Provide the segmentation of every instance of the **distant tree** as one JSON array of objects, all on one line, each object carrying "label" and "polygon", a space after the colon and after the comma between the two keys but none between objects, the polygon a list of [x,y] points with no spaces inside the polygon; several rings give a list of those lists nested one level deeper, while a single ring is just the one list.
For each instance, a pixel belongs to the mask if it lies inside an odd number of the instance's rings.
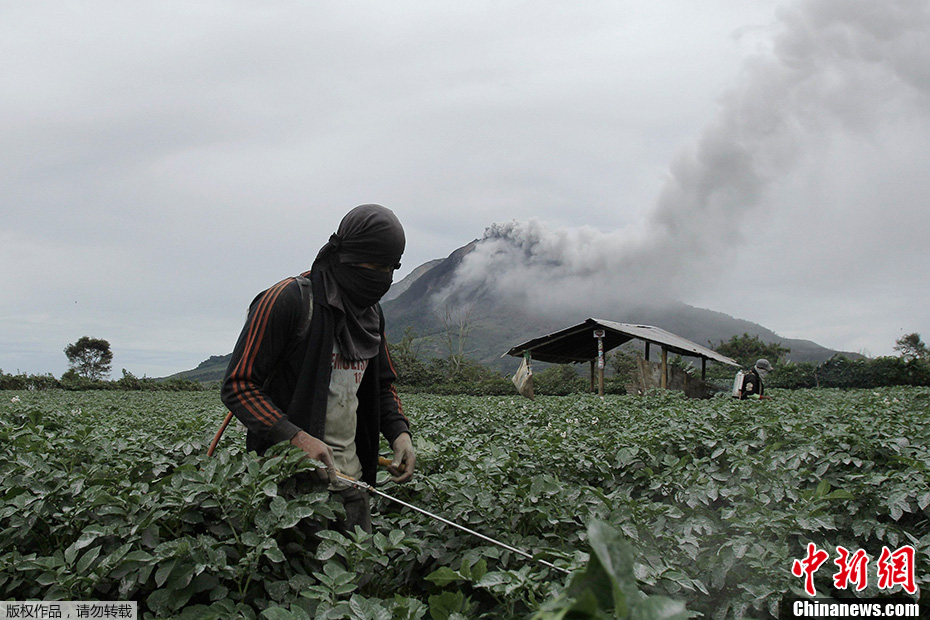
[{"label": "distant tree", "polygon": [[110,372],[113,355],[110,348],[110,344],[105,340],[84,336],[74,343],[67,346],[64,350],[72,370],[80,376],[90,380],[100,380],[106,377]]},{"label": "distant tree", "polygon": [[455,309],[446,304],[436,312],[442,322],[444,329],[440,337],[449,353],[448,357],[451,372],[453,377],[459,376],[465,365],[467,352],[466,345],[472,325],[473,306],[469,305],[463,308]]},{"label": "distant tree", "polygon": [[430,339],[418,337],[414,329],[409,326],[405,330],[403,338],[399,341],[390,344],[390,356],[397,375],[397,383],[404,385],[424,385],[433,381],[432,373],[428,365],[421,358],[421,347]]},{"label": "distant tree", "polygon": [[630,384],[638,375],[639,361],[643,359],[642,353],[637,350],[632,350],[630,351],[618,351],[610,357],[610,366],[613,370],[617,381],[623,384]]},{"label": "distant tree", "polygon": [[897,340],[894,350],[898,352],[902,358],[908,361],[921,360],[930,361],[930,351],[918,333],[912,333],[904,336]]},{"label": "distant tree", "polygon": [[759,359],[767,359],[774,365],[785,355],[790,352],[790,348],[784,347],[774,343],[766,343],[760,339],[758,335],[750,336],[747,332],[742,335],[734,335],[728,341],[720,343],[712,347],[715,351],[733,359],[745,367],[750,367]]},{"label": "distant tree", "polygon": [[537,394],[554,395],[567,395],[587,392],[590,388],[590,382],[580,374],[576,364],[555,364],[542,371],[534,374],[534,388]]},{"label": "distant tree", "polygon": [[408,364],[419,360],[424,340],[419,338],[416,332],[412,326],[406,326],[402,340],[390,344],[390,355],[395,364]]}]

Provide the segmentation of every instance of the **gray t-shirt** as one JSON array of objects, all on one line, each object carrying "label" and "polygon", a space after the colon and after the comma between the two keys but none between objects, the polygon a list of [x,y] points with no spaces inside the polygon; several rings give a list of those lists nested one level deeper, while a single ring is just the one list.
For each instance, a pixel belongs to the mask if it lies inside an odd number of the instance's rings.
[{"label": "gray t-shirt", "polygon": [[358,401],[357,392],[369,360],[347,360],[342,357],[339,347],[335,345],[332,359],[333,366],[328,398],[324,441],[333,449],[335,465],[340,473],[358,479],[362,474],[362,467],[356,451],[355,439],[357,424],[357,411]]}]

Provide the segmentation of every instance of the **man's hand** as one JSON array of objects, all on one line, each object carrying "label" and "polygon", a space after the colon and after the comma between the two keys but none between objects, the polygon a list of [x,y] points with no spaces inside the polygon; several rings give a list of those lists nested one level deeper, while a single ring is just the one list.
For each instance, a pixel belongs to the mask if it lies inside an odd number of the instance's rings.
[{"label": "man's hand", "polygon": [[318,469],[317,473],[323,481],[328,479],[330,483],[337,483],[338,479],[336,475],[337,470],[334,464],[332,448],[322,441],[303,431],[299,431],[290,441],[291,444],[296,446],[305,452],[308,457],[324,464],[325,469]]},{"label": "man's hand", "polygon": [[[387,468],[389,472],[393,475],[392,481],[396,483],[406,482],[412,478],[414,471],[416,457],[411,438],[409,433],[403,432],[394,441],[392,445],[394,456],[392,463]],[[401,469],[402,464],[404,468]]]}]

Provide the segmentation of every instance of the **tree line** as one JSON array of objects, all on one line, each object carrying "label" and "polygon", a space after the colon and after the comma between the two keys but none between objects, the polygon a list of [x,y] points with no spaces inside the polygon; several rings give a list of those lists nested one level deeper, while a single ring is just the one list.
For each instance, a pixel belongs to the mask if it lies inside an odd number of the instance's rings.
[{"label": "tree line", "polygon": [[[837,355],[821,363],[786,361],[790,349],[775,343],[766,343],[758,337],[745,333],[711,345],[714,350],[735,360],[746,369],[761,358],[768,359],[776,368],[766,379],[766,387],[791,389],[810,388],[874,388],[886,386],[930,386],[930,351],[918,333],[908,334],[897,340],[894,349],[898,355],[855,359]],[[423,340],[409,327],[400,340],[390,344],[391,355],[398,378],[397,385],[403,391],[442,394],[495,395],[515,395],[515,390],[509,374],[467,357],[462,339],[450,346],[446,358],[422,355]],[[127,390],[196,391],[217,388],[217,382],[206,383],[180,378],[162,380],[136,376],[123,368],[121,379],[109,380],[113,355],[107,340],[84,336],[64,349],[70,368],[58,380],[52,375],[7,374],[0,370],[0,390],[30,390],[53,389],[79,390],[102,389]],[[534,377],[534,391],[540,395],[563,395],[584,393],[592,391],[586,365],[560,365],[538,364]],[[621,349],[608,355],[605,382],[605,394],[624,394],[631,383],[642,355],[639,351]],[[707,370],[706,381],[720,391],[727,391],[732,381],[734,368],[712,363]],[[678,356],[672,356],[670,364],[691,375],[699,375],[694,365]]]},{"label": "tree line", "polygon": [[[791,348],[760,340],[759,336],[745,333],[717,343],[709,343],[710,348],[736,361],[745,369],[751,368],[758,359],[768,359],[776,368],[766,379],[766,386],[777,388],[873,388],[887,386],[930,386],[930,351],[917,333],[905,335],[897,341],[894,349],[899,355],[854,359],[838,354],[821,363],[786,361]],[[466,357],[460,344],[445,357],[427,357],[420,354],[424,343],[409,327],[403,337],[391,345],[391,353],[398,376],[398,386],[405,390],[443,394],[512,395],[515,389],[508,375]],[[541,395],[563,395],[590,392],[591,388],[587,365],[564,365],[534,364],[534,392]],[[621,349],[608,354],[604,393],[625,394],[627,386],[634,382],[635,371],[642,356],[641,351]],[[705,377],[712,390],[729,391],[735,372],[732,366],[710,363]],[[671,356],[668,363],[699,379],[701,371],[680,356]]]},{"label": "tree line", "polygon": [[0,390],[40,390],[47,389],[86,390],[139,390],[162,391],[198,391],[210,388],[202,383],[180,378],[161,380],[144,377],[138,378],[126,369],[122,369],[122,378],[117,380],[109,380],[113,356],[110,344],[106,339],[83,336],[74,343],[69,344],[63,349],[69,363],[69,368],[59,380],[51,374],[38,375],[21,373],[15,374],[6,374],[0,368]]},{"label": "tree line", "polygon": [[784,358],[791,350],[772,343],[764,343],[758,337],[743,333],[713,347],[719,352],[738,361],[745,368],[749,368],[760,358],[767,359],[774,364],[774,371],[765,379],[766,386],[789,389],[812,388],[873,388],[891,386],[930,386],[930,351],[918,333],[907,334],[897,340],[894,349],[896,356],[864,357],[854,359],[842,354],[838,354],[821,363],[807,362],[789,362]]},{"label": "tree line", "polygon": [[122,378],[115,380],[101,379],[93,380],[66,373],[59,379],[50,374],[5,373],[0,368],[0,390],[35,390],[62,389],[74,391],[99,390],[177,391],[204,391],[215,388],[217,384],[208,384],[181,378],[174,378],[162,380],[146,377],[136,377],[124,368]]}]

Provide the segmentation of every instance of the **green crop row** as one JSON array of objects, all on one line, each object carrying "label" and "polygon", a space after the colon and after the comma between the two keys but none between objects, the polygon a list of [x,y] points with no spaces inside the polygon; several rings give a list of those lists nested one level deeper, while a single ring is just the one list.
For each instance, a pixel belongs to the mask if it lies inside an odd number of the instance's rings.
[{"label": "green crop row", "polygon": [[[673,392],[635,396],[519,398],[409,395],[403,401],[414,428],[418,474],[410,485],[382,484],[384,492],[553,563],[568,575],[378,497],[374,502],[374,534],[345,536],[325,528],[342,509],[329,495],[302,482],[312,464],[283,446],[262,458],[244,453],[242,430],[231,426],[212,459],[205,450],[225,412],[213,393],[97,392],[0,392],[0,596],[5,600],[137,600],[145,618],[519,618],[607,617],[684,618],[697,613],[709,618],[775,617],[782,596],[803,595],[803,582],[790,572],[810,541],[833,553],[838,545],[877,557],[883,547],[914,546],[916,584],[925,590],[930,580],[930,389],[887,388],[878,390],[777,392],[773,401],[688,400]],[[815,576],[819,595],[886,596],[873,575],[866,590],[837,592],[832,585],[833,567],[824,566]]]}]

